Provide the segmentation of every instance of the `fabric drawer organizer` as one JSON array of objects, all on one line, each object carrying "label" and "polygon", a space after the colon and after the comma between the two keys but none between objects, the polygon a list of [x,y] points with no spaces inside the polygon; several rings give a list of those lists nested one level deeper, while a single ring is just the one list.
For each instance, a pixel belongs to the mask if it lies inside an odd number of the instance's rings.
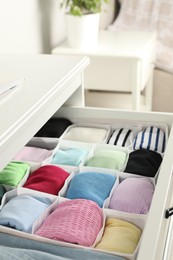
[{"label": "fabric drawer organizer", "polygon": [[[50,137],[38,136],[33,138],[27,145],[27,154],[26,147],[16,157],[19,161],[30,165],[30,171],[24,182],[16,187],[11,186],[9,191],[5,190],[2,194],[2,199],[0,217],[0,221],[3,210],[11,198],[23,195],[32,196],[36,198],[41,197],[43,201],[48,199],[52,202],[44,208],[40,216],[35,218],[32,223],[32,231],[26,235],[26,230],[17,231],[24,236],[35,237],[36,233],[38,241],[48,241],[53,244],[68,245],[81,248],[90,247],[94,250],[108,252],[124,259],[135,259],[136,257],[146,220],[152,200],[159,173],[159,169],[163,158],[168,136],[168,130],[165,124],[149,124],[126,125],[126,122],[120,124],[119,122],[109,125],[74,122],[70,119],[72,123],[64,129],[63,135]],[[103,216],[102,223],[96,233],[95,239],[90,243],[75,242],[62,236],[63,232],[56,239],[50,236],[45,238],[39,228],[61,203],[80,203],[80,201],[89,202],[102,212]],[[38,162],[31,159],[33,148],[39,148],[34,151],[46,150],[47,155]],[[128,231],[125,236],[117,231],[120,226],[125,230]],[[51,181],[58,188],[52,193]],[[56,179],[50,179],[50,171],[55,173]],[[0,222],[2,229],[7,225]],[[131,244],[135,236],[136,244]],[[117,241],[115,245],[111,243],[112,240]],[[37,154],[33,157],[38,158],[41,154]],[[66,217],[71,215],[64,211]],[[115,237],[111,237],[112,231]],[[41,182],[43,185],[36,185]],[[15,234],[15,229],[11,232]],[[2,182],[2,187],[5,187]]]}]

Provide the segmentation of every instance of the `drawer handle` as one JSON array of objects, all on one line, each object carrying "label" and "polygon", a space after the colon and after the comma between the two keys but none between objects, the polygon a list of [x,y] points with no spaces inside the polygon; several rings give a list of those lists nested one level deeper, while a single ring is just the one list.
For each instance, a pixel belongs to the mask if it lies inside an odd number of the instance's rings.
[{"label": "drawer handle", "polygon": [[167,209],[165,214],[165,218],[169,218],[172,214],[173,216],[173,207],[170,207],[172,208]]}]

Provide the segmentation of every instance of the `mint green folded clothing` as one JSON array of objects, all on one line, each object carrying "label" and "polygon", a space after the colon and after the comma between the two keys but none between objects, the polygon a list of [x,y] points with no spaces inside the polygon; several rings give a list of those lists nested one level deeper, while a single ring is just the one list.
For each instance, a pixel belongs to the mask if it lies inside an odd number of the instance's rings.
[{"label": "mint green folded clothing", "polygon": [[89,159],[85,164],[87,166],[98,167],[103,168],[107,168],[117,170],[121,170],[122,168],[125,164],[127,156],[126,152],[115,150],[106,149],[102,149],[102,150],[96,152],[94,156]]},{"label": "mint green folded clothing", "polygon": [[21,162],[13,161],[9,163],[8,163],[5,168],[1,171],[0,172],[0,184],[2,184],[12,186],[17,186],[22,179],[25,175],[30,167],[31,166],[27,163]]}]

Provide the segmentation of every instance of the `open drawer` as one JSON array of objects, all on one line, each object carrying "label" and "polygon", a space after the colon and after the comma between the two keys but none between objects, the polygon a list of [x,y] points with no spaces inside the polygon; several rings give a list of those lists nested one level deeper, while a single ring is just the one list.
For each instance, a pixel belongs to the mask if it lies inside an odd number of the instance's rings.
[{"label": "open drawer", "polygon": [[[152,125],[159,126],[166,131],[166,148],[164,152],[162,164],[159,170],[156,182],[155,189],[150,209],[146,219],[137,254],[131,257],[124,257],[124,259],[151,260],[171,259],[170,251],[171,247],[171,232],[170,227],[171,217],[166,217],[166,212],[168,215],[168,209],[172,207],[173,203],[173,180],[172,175],[173,159],[172,155],[173,147],[173,128],[172,130],[173,115],[168,113],[159,113],[120,111],[111,109],[107,109],[80,107],[62,107],[52,116],[59,118],[69,118],[73,123],[92,124],[110,125],[112,127],[116,125],[124,126],[139,127],[144,126],[146,127]],[[11,232],[9,228],[0,226],[0,232],[16,236],[38,241],[38,236],[27,234],[13,230]],[[46,240],[39,239],[46,244]]]},{"label": "open drawer", "polygon": [[173,143],[173,132],[172,125],[173,115],[166,113],[155,113],[120,111],[109,109],[79,108],[72,107],[68,108],[63,107],[53,116],[58,117],[65,117],[69,118],[74,122],[82,122],[113,124],[117,122],[122,123],[134,125],[134,124],[141,125],[146,123],[146,125],[150,125],[154,123],[159,124],[165,123],[168,127],[168,141],[166,147],[162,164],[160,170],[151,206],[144,229],[140,246],[139,251],[137,256],[137,260],[144,260],[148,259],[152,260],[167,259],[171,259],[169,245],[171,248],[170,233],[169,235],[170,218],[166,218],[166,210],[173,206],[173,179],[172,175],[173,159],[172,155]]}]

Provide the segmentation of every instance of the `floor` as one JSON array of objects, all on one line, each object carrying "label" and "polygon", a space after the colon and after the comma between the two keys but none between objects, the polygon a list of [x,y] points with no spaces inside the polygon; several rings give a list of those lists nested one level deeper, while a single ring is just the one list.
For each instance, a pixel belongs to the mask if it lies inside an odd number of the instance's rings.
[{"label": "floor", "polygon": [[[132,110],[131,103],[132,105],[132,98],[130,93],[120,93],[101,91],[85,90],[85,105],[91,107],[97,107],[110,108],[128,110]],[[144,98],[145,97],[141,96],[141,110],[145,110],[144,105]]]}]

